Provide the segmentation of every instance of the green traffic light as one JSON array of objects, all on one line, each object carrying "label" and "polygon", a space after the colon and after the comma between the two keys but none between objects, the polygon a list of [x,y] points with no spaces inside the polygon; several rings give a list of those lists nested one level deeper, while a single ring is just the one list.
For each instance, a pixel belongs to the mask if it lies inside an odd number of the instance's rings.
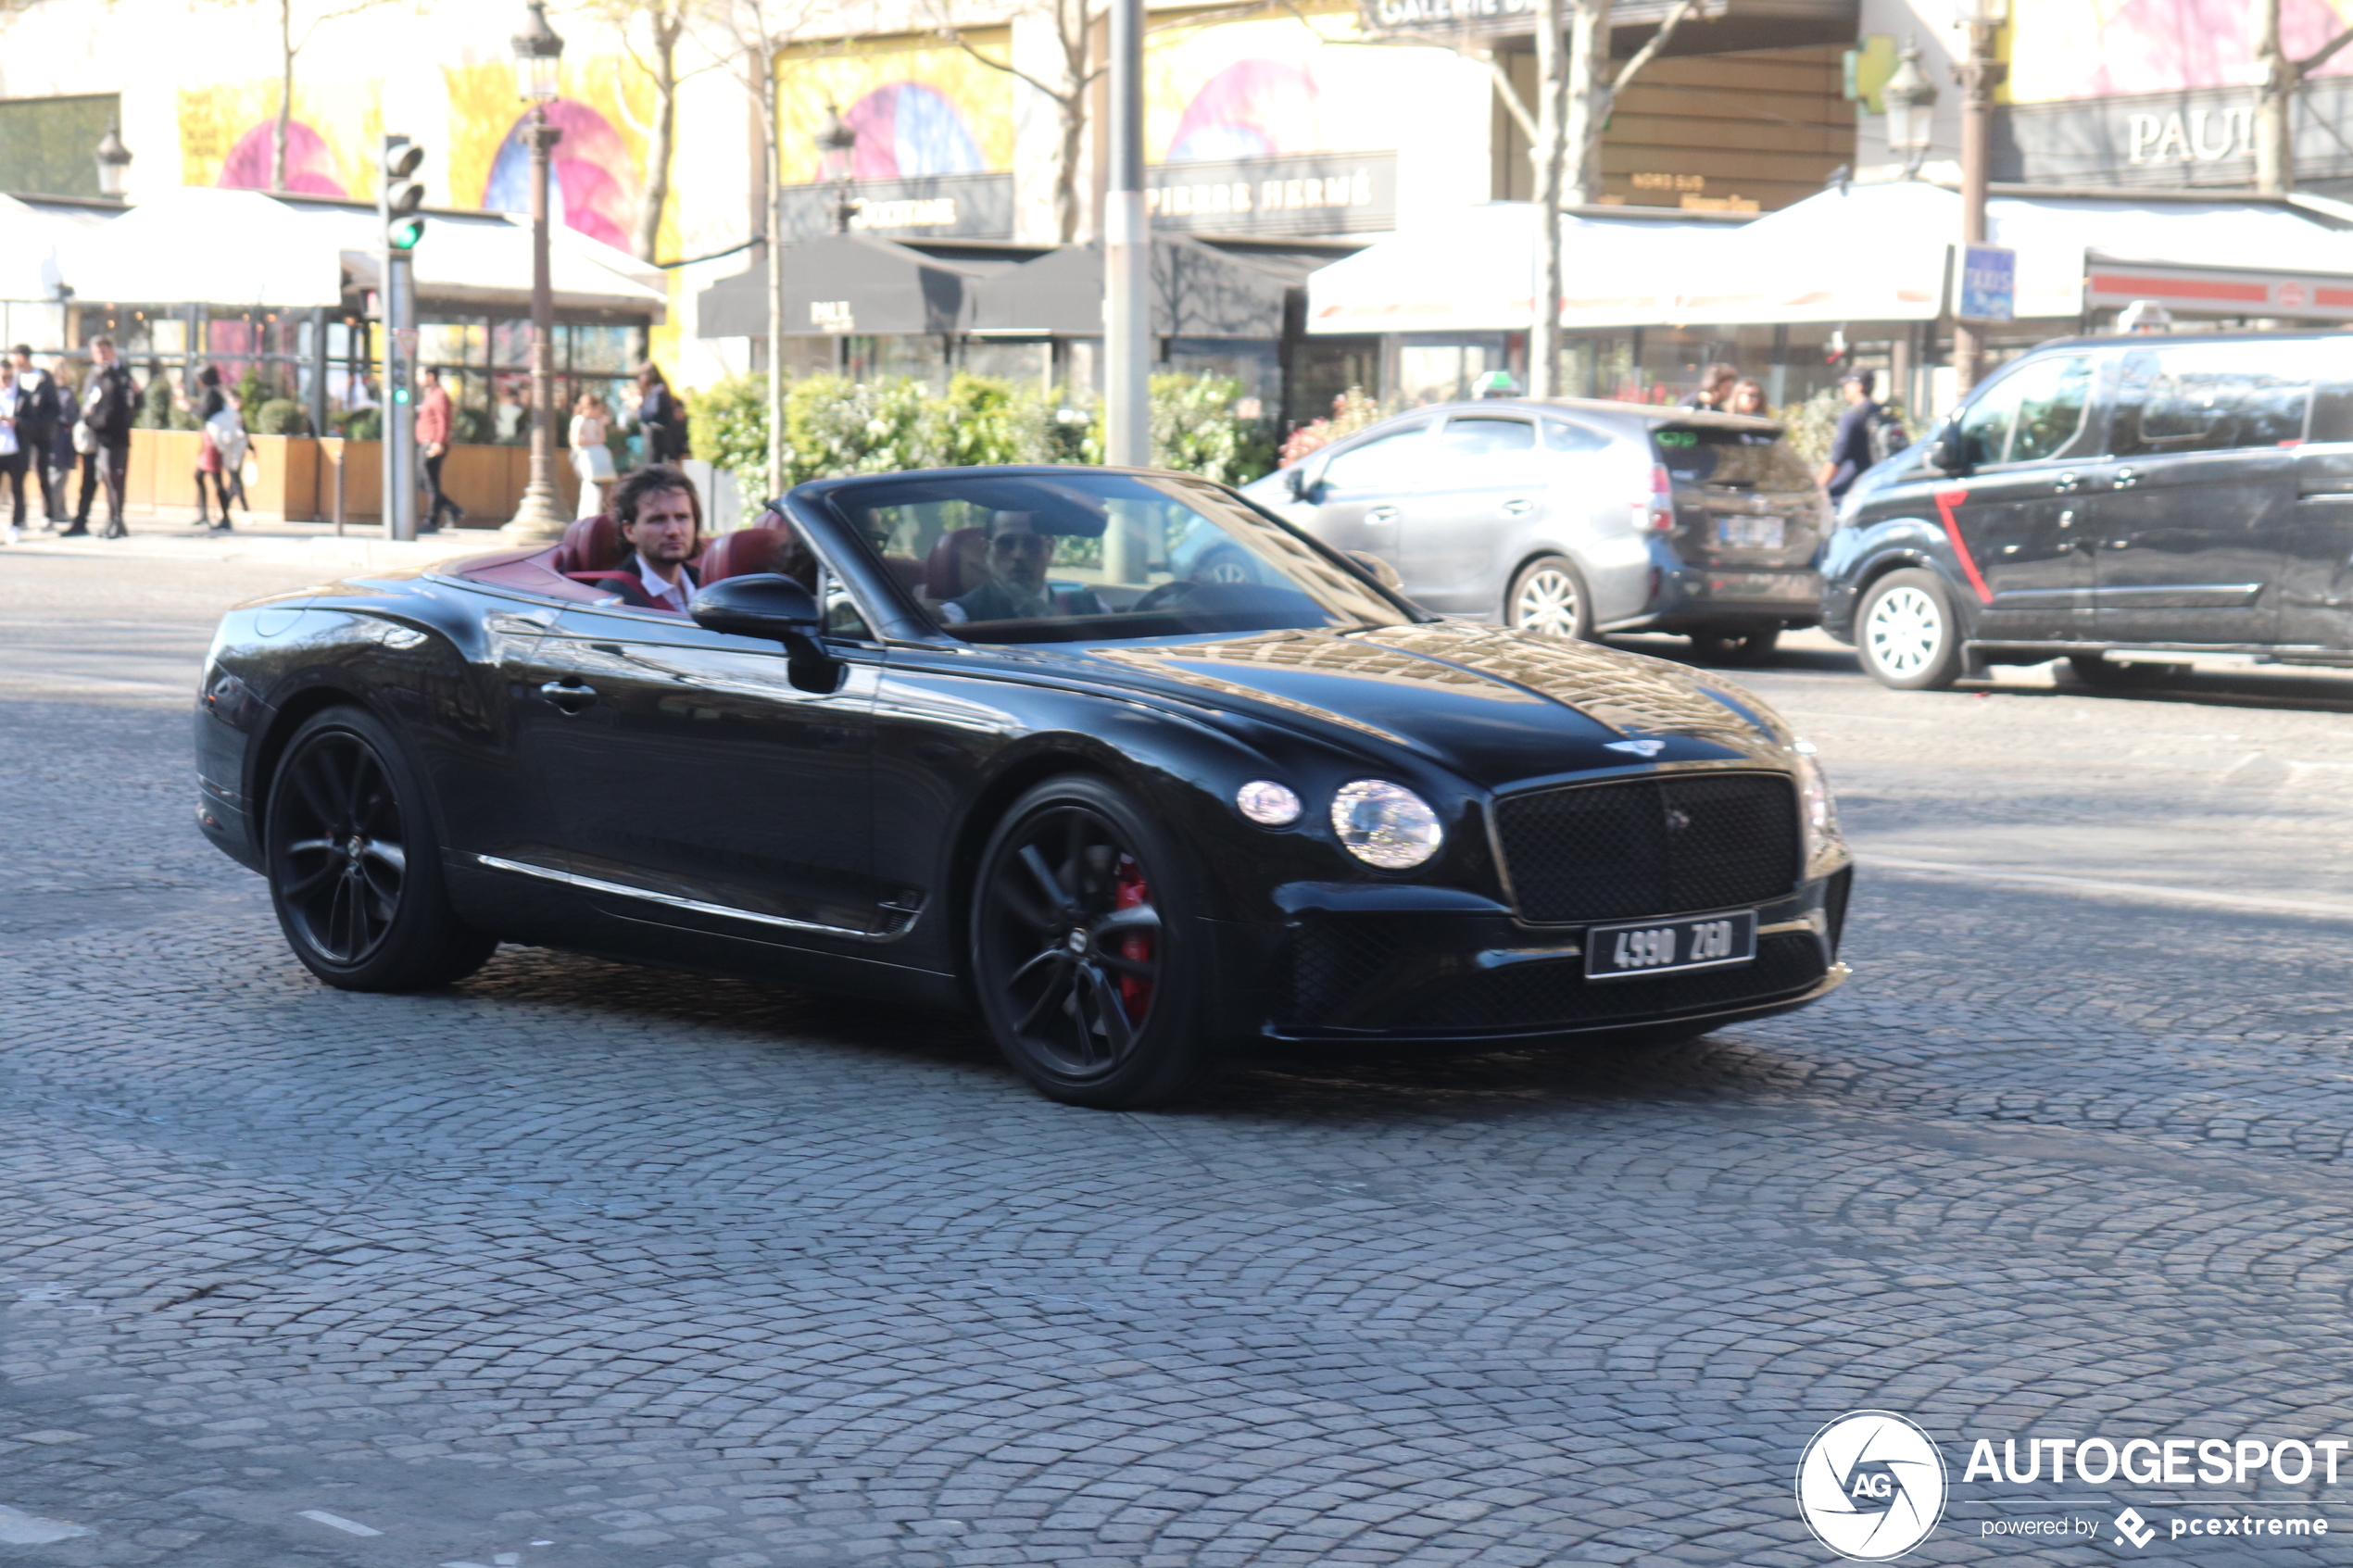
[{"label": "green traffic light", "polygon": [[390,247],[398,250],[411,250],[421,240],[426,221],[421,217],[403,220],[391,224],[387,232]]}]

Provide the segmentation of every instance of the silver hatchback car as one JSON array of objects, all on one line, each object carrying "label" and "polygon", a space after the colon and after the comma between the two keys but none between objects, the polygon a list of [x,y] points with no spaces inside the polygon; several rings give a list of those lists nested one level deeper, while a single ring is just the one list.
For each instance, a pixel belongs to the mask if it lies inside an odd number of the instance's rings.
[{"label": "silver hatchback car", "polygon": [[1782,629],[1816,625],[1820,614],[1819,553],[1831,518],[1814,478],[1771,420],[1655,406],[1579,399],[1496,399],[1421,408],[1383,421],[1244,487],[1243,494],[1336,547],[1377,557],[1393,566],[1407,595],[1430,609],[1567,637],[1641,630],[1686,633],[1703,657],[1754,660],[1768,656]]}]

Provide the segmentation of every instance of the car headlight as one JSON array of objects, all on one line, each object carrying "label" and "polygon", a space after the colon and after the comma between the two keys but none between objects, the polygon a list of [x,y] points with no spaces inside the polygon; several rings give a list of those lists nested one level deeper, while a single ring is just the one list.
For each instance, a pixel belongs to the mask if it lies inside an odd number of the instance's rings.
[{"label": "car headlight", "polygon": [[1331,809],[1331,821],[1342,845],[1358,859],[1381,869],[1404,870],[1422,864],[1441,848],[1444,834],[1436,811],[1417,796],[1401,786],[1381,781],[1361,780],[1346,784],[1336,793]]},{"label": "car headlight", "polygon": [[1264,826],[1276,827],[1288,825],[1297,821],[1303,812],[1303,804],[1293,790],[1275,781],[1256,780],[1240,785],[1236,797],[1237,808],[1248,819]]},{"label": "car headlight", "polygon": [[1805,834],[1806,861],[1809,869],[1827,851],[1843,847],[1833,797],[1812,744],[1800,740],[1793,744]]}]

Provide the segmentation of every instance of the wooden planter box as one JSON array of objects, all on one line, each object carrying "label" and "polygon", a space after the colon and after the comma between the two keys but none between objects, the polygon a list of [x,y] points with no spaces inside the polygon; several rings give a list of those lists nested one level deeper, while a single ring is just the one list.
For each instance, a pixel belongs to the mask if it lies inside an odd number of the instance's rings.
[{"label": "wooden planter box", "polygon": [[[382,522],[381,443],[257,434],[250,438],[246,492],[256,518],[269,521],[333,522],[340,475],[346,524]],[[451,446],[442,470],[446,493],[469,513],[468,524],[496,527],[512,517],[529,479],[529,449],[525,446],[459,445]],[[128,463],[126,501],[133,509],[194,508],[196,505],[196,467],[203,441],[198,432],[135,430]],[[575,507],[577,485],[567,453],[556,454],[555,479],[567,517]],[[422,522],[425,502],[421,489],[418,516]]]}]

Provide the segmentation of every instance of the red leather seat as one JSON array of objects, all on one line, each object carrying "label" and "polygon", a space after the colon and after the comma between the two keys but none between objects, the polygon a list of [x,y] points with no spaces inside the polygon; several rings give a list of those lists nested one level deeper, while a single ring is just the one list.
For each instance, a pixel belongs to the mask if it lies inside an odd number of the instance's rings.
[{"label": "red leather seat", "polygon": [[730,577],[774,571],[778,547],[786,536],[782,530],[750,528],[721,534],[707,543],[701,552],[697,574],[706,583]]},{"label": "red leather seat", "polygon": [[923,586],[925,596],[935,603],[953,599],[973,590],[992,575],[988,565],[988,530],[976,527],[951,530],[942,534],[925,558]]},{"label": "red leather seat", "polygon": [[602,514],[576,521],[568,527],[559,546],[554,569],[562,573],[610,571],[617,566],[623,552],[617,522],[608,515]]}]

